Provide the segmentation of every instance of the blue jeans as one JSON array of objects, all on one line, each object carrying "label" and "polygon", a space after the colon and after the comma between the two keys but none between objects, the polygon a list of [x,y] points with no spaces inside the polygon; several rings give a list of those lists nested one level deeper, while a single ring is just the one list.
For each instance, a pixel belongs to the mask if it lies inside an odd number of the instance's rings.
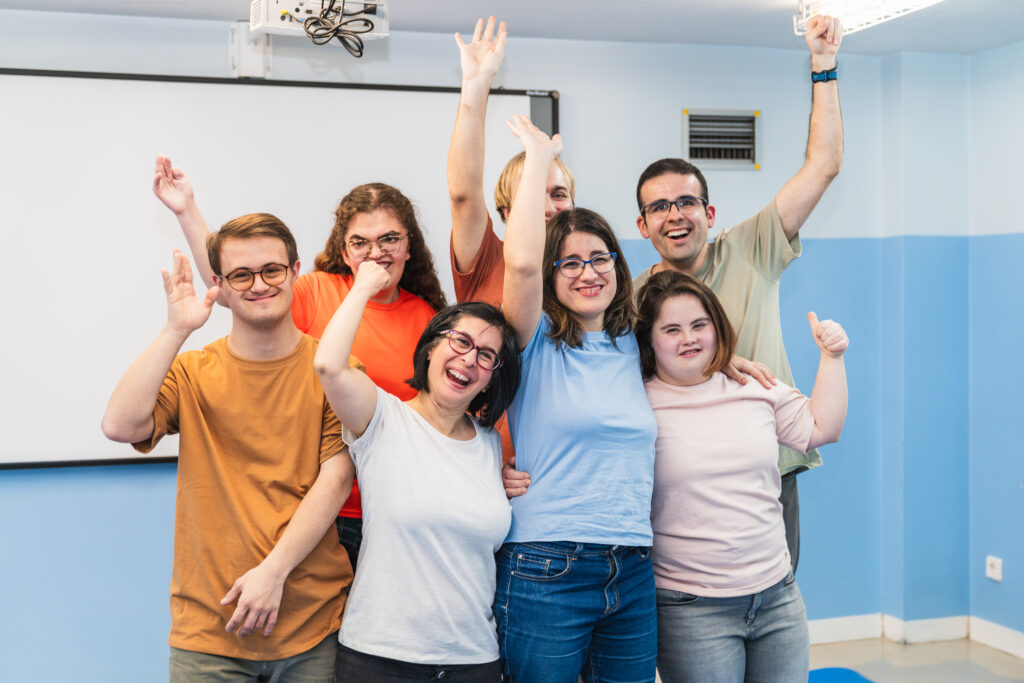
[{"label": "blue jeans", "polygon": [[655,678],[657,643],[657,615],[652,567],[648,548],[562,542],[538,542],[534,543],[505,543],[497,555],[498,578],[494,609],[505,673],[513,683],[575,683],[581,674],[585,682],[652,682]]},{"label": "blue jeans", "polygon": [[723,598],[702,597],[666,589],[657,589],[658,617],[658,669],[663,683],[791,683],[808,681],[809,637],[805,606],[791,571],[787,577],[762,592],[746,596]]}]

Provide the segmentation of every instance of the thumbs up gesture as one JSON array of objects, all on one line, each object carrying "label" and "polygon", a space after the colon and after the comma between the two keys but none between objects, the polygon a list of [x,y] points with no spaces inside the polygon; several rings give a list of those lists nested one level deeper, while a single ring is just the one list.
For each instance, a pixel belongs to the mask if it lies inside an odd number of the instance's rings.
[{"label": "thumbs up gesture", "polygon": [[845,331],[839,323],[828,319],[819,321],[815,312],[809,312],[807,317],[811,328],[813,339],[823,353],[834,358],[840,358],[849,346],[849,339]]}]

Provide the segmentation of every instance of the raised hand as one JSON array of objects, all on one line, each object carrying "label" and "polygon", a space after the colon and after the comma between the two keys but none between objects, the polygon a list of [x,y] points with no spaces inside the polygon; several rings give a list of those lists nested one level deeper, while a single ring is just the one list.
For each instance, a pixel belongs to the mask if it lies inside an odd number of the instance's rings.
[{"label": "raised hand", "polygon": [[237,635],[242,636],[248,635],[262,629],[264,636],[269,635],[276,624],[283,591],[283,579],[278,578],[261,564],[247,572],[234,582],[233,586],[221,601],[221,605],[229,605],[237,600],[237,606],[226,626],[228,632],[237,631]]},{"label": "raised hand", "polygon": [[842,28],[839,18],[828,16],[813,16],[807,20],[806,27],[805,39],[812,54],[812,58],[835,57],[842,39]]},{"label": "raised hand", "polygon": [[814,340],[823,353],[834,358],[841,357],[848,347],[849,339],[844,329],[837,322],[830,320],[819,321],[814,311],[807,314]]},{"label": "raised hand", "polygon": [[358,264],[355,275],[354,288],[357,287],[364,291],[371,297],[389,284],[390,276],[388,272],[385,268],[375,261],[369,260],[364,260]]},{"label": "raised hand", "polygon": [[201,301],[197,298],[193,283],[193,274],[187,258],[179,250],[174,250],[174,261],[172,271],[163,270],[162,275],[168,303],[168,325],[182,332],[189,334],[203,325],[209,317],[213,306],[220,292],[220,286],[212,286]]},{"label": "raised hand", "polygon": [[506,124],[512,133],[518,137],[523,144],[528,157],[536,155],[548,155],[552,160],[563,151],[563,147],[560,133],[549,138],[546,133],[534,125],[528,116],[522,115],[515,115],[512,119],[506,120]]},{"label": "raised hand", "polygon": [[502,62],[507,36],[506,25],[503,20],[499,25],[495,36],[495,16],[490,16],[485,25],[483,19],[478,19],[471,43],[465,43],[460,33],[455,33],[455,37],[460,53],[461,67],[464,81],[469,81],[481,79],[487,81],[488,85],[500,67]]},{"label": "raised hand", "polygon": [[193,189],[187,175],[179,168],[172,167],[170,158],[159,154],[156,159],[153,192],[174,214],[180,214],[185,211],[194,200]]}]

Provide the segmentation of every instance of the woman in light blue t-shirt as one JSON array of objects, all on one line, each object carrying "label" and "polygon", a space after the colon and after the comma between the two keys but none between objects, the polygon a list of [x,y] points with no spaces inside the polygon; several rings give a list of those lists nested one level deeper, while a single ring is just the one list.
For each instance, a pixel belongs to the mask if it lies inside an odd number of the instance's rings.
[{"label": "woman in light blue t-shirt", "polygon": [[505,239],[504,314],[514,328],[522,352],[523,380],[509,413],[518,469],[531,473],[530,490],[513,500],[512,528],[498,556],[498,582],[494,609],[505,673],[518,683],[536,680],[575,682],[582,672],[586,680],[654,681],[657,645],[655,589],[649,551],[652,540],[650,517],[656,425],[641,379],[638,347],[632,330],[634,315],[630,275],[611,227],[597,213],[581,208],[558,213],[544,226],[545,182],[550,164],[562,149],[559,135],[550,138],[522,116],[508,125],[524,144],[526,156]]}]

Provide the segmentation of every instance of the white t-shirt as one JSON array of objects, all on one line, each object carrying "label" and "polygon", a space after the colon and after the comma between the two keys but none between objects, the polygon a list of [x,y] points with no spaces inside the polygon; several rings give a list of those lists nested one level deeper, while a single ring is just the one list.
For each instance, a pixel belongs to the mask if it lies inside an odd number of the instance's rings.
[{"label": "white t-shirt", "polygon": [[509,530],[511,513],[500,478],[501,440],[497,430],[482,428],[474,422],[476,436],[470,441],[456,441],[445,436],[397,398],[378,388],[376,410],[365,432],[357,440],[346,428],[343,432],[356,467],[362,493],[363,538],[358,567],[339,633],[340,643],[359,652],[402,661],[426,664],[472,664],[496,661],[499,656],[492,606],[496,580],[494,556]]},{"label": "white t-shirt", "polygon": [[718,372],[704,383],[687,387],[671,385],[655,377],[645,385],[658,424],[652,508],[653,545],[652,557],[657,587],[709,597],[745,596],[764,590],[785,577],[790,566],[780,501],[781,481],[778,465],[778,444],[806,451],[814,425],[808,398],[782,382],[768,391],[752,380],[743,386]]}]

